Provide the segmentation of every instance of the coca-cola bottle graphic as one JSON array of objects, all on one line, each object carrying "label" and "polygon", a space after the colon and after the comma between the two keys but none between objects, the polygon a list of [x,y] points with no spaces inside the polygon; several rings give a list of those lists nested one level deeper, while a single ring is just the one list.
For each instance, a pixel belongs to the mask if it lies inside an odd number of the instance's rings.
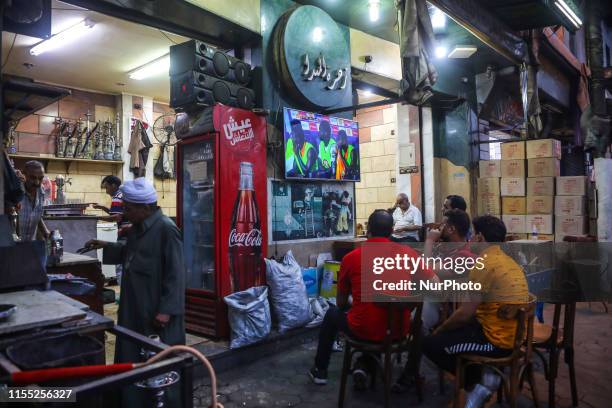
[{"label": "coca-cola bottle graphic", "polygon": [[259,213],[256,201],[253,183],[253,165],[249,162],[240,162],[240,181],[238,195],[234,205],[231,228],[229,238],[230,275],[233,292],[242,291],[254,286],[261,286],[264,282],[264,269],[261,257],[262,251],[262,236]]}]

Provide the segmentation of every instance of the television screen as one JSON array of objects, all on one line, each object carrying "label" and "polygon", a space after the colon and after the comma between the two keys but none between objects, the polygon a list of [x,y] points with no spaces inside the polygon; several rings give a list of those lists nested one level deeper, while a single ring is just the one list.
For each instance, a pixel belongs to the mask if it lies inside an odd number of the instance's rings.
[{"label": "television screen", "polygon": [[288,108],[284,108],[285,177],[291,179],[306,179],[356,181],[360,181],[359,144],[359,132],[358,123],[351,120],[340,118]]}]

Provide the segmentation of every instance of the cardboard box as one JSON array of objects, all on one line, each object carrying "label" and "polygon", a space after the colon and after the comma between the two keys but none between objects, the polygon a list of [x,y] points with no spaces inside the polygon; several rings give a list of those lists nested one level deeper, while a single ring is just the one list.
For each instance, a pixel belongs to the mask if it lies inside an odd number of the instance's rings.
[{"label": "cardboard box", "polygon": [[531,215],[526,215],[525,221],[525,225],[526,229],[529,233],[533,232],[534,225],[537,229],[538,234],[553,234],[553,215],[551,214],[547,215],[543,214],[533,214]]},{"label": "cardboard box", "polygon": [[500,178],[494,177],[496,178],[479,178],[477,182],[478,194],[479,197],[484,196],[500,196]]},{"label": "cardboard box", "polygon": [[526,215],[519,215],[505,214],[501,216],[504,223],[508,234],[522,234],[526,233],[525,226],[526,218],[525,220]]},{"label": "cardboard box", "polygon": [[562,241],[564,236],[569,235],[573,236],[577,236],[586,234],[587,222],[587,217],[583,216],[556,216],[555,219],[555,240]]},{"label": "cardboard box", "polygon": [[555,158],[534,158],[532,159],[528,159],[528,177],[556,177],[560,175],[560,161]]},{"label": "cardboard box", "polygon": [[492,215],[501,214],[500,196],[482,196],[478,198],[477,209],[478,215]]},{"label": "cardboard box", "polygon": [[526,159],[525,150],[525,141],[519,141],[516,142],[501,143],[501,159],[505,160]]},{"label": "cardboard box", "polygon": [[555,187],[555,177],[528,177],[527,180],[527,196],[553,196]]},{"label": "cardboard box", "polygon": [[514,160],[501,160],[501,178],[524,178],[526,175],[526,171],[525,167],[526,165],[525,160],[519,159]]},{"label": "cardboard box", "polygon": [[587,215],[586,208],[586,196],[555,196],[555,215],[563,215],[582,216]]},{"label": "cardboard box", "polygon": [[553,214],[554,204],[553,200],[553,196],[529,196],[528,194],[526,201],[526,214]]},{"label": "cardboard box", "polygon": [[566,176],[562,177],[556,177],[556,195],[577,196],[586,196],[587,192],[586,184],[587,176]]},{"label": "cardboard box", "polygon": [[501,192],[501,196],[525,196],[526,185],[525,184],[525,178],[501,178],[500,188]]},{"label": "cardboard box", "polygon": [[534,158],[554,158],[561,159],[561,141],[554,139],[539,139],[533,140],[526,141],[526,155],[527,159]]},{"label": "cardboard box", "polygon": [[479,163],[479,177],[484,178],[501,177],[501,160],[480,160]]},{"label": "cardboard box", "polygon": [[526,197],[502,197],[502,214],[522,215],[526,215]]}]

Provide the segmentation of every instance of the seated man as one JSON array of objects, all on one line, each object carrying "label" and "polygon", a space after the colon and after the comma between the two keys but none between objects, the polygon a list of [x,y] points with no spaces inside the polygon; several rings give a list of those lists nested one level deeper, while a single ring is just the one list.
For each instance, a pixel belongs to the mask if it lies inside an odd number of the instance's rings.
[{"label": "seated man", "polygon": [[[469,279],[482,284],[481,295],[472,297],[469,302],[461,303],[458,309],[428,337],[424,339],[423,349],[424,355],[444,370],[454,374],[456,366],[456,356],[462,352],[490,357],[503,357],[511,355],[516,327],[516,322],[502,319],[496,314],[503,303],[518,304],[527,302],[529,296],[526,279],[522,268],[510,257],[503,252],[498,243],[503,242],[507,230],[501,220],[492,216],[481,216],[473,220],[475,247],[484,266],[482,269],[475,268],[470,272]],[[468,394],[466,407],[474,408],[482,406],[491,395],[499,386],[501,378],[491,370],[487,369],[482,372],[481,383],[475,385],[473,391]],[[477,366],[471,366],[466,373],[466,383],[468,387],[478,382],[481,372]]]},{"label": "seated man", "polygon": [[[323,385],[327,383],[327,370],[330,360],[333,344],[339,331],[364,340],[375,341],[382,341],[385,337],[387,325],[387,310],[373,303],[361,302],[361,262],[362,248],[357,248],[343,257],[338,278],[337,298],[337,307],[331,307],[326,314],[320,330],[318,347],[315,359],[315,365],[308,373],[315,384]],[[397,247],[396,253],[406,254],[410,257],[418,257],[417,252],[411,248],[392,243],[389,238],[393,230],[393,218],[386,210],[375,210],[368,219],[368,242],[383,242]],[[429,279],[435,276],[431,271],[417,271],[413,279]],[[349,293],[353,299],[352,306],[347,313],[343,310],[347,308]],[[361,370],[358,372],[364,376],[359,381],[354,372],[354,381],[364,383],[365,372]],[[409,322],[409,310],[405,310],[404,321]],[[403,326],[408,328],[408,323]]]},{"label": "seated man", "polygon": [[[470,225],[470,219],[466,212],[458,209],[447,210],[438,229],[432,229],[428,231],[425,243],[424,252],[425,259],[432,257],[443,259],[449,258],[456,259],[461,258],[472,259],[477,256],[472,253],[466,238]],[[416,347],[415,352],[409,355],[403,372],[401,376],[391,389],[395,392],[405,392],[412,386],[419,374],[420,352],[420,347]],[[449,302],[442,303],[440,299],[436,301],[424,301],[422,316],[424,334],[428,334],[438,323],[440,319],[441,306],[447,306]],[[439,269],[441,265],[434,263],[433,270],[440,280],[449,279],[455,279],[463,276],[466,270],[455,269],[457,270]]]}]

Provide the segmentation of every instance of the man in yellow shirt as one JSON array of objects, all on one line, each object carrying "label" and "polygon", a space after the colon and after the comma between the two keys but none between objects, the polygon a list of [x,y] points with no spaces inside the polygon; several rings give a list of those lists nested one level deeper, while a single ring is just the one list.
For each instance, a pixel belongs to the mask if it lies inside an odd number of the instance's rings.
[{"label": "man in yellow shirt", "polygon": [[[460,304],[459,308],[429,336],[424,341],[423,352],[430,360],[443,369],[455,374],[456,356],[463,353],[475,354],[490,357],[504,357],[511,354],[516,330],[516,322],[502,319],[496,314],[502,304],[519,304],[528,302],[528,288],[524,272],[520,266],[500,249],[500,243],[504,241],[506,233],[506,227],[500,219],[492,216],[482,216],[474,219],[473,224],[474,229],[473,248],[478,253],[484,265],[482,269],[473,269],[468,277],[472,282],[481,284],[482,288],[479,295],[471,296],[469,301]],[[501,380],[499,376],[489,369],[480,370],[478,366],[470,366],[466,373],[466,383],[468,387],[475,384],[474,388],[468,395],[466,407],[475,408],[482,406],[486,401],[498,388]]]}]

